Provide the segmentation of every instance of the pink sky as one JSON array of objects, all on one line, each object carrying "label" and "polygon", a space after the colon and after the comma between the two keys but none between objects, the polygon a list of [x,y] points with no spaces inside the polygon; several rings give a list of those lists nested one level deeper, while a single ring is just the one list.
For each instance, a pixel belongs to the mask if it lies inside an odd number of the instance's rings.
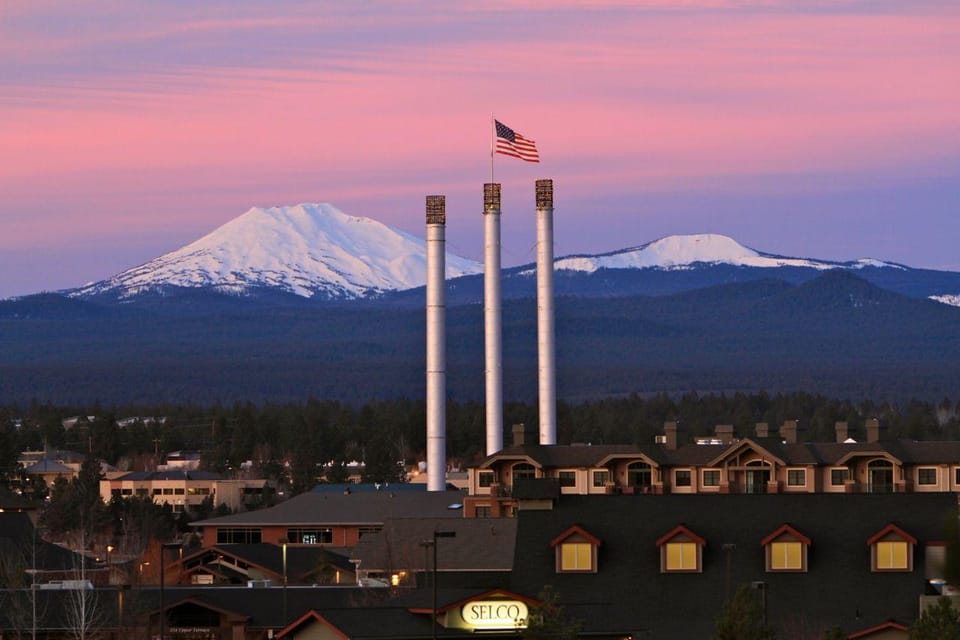
[{"label": "pink sky", "polygon": [[529,262],[533,243],[532,182],[537,177],[555,178],[557,254],[610,251],[675,233],[721,232],[762,251],[831,259],[871,257],[928,267],[960,269],[960,251],[960,6],[953,2],[625,2],[591,3],[503,2],[319,3],[238,1],[139,3],[105,0],[77,5],[33,1],[0,8],[0,297],[70,287],[110,275],[188,243],[253,206],[321,201],[423,236],[423,196],[447,193],[451,250],[479,259],[482,182],[490,180],[490,114],[537,141],[543,162],[537,166],[498,156],[495,178],[504,184],[505,263]]}]

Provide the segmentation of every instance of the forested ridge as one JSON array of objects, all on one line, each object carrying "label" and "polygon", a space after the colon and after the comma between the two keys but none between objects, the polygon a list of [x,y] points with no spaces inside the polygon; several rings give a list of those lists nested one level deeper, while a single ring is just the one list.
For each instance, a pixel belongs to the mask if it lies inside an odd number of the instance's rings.
[{"label": "forested ridge", "polygon": [[[732,283],[673,295],[599,298],[559,297],[556,306],[558,395],[569,402],[628,394],[755,391],[780,392],[805,391],[840,398],[905,401],[913,397],[931,401],[960,393],[960,308],[903,296],[877,287],[846,272],[831,272],[800,285],[771,280]],[[360,303],[327,306],[248,304],[221,296],[213,303],[195,297],[154,307],[102,308],[66,299],[61,308],[55,297],[0,306],[0,402],[105,403],[301,402],[313,397],[356,405],[378,400],[425,397],[425,326],[423,309]],[[447,390],[452,401],[478,401],[483,398],[483,306],[475,304],[447,308]],[[519,299],[506,301],[503,308],[504,396],[510,401],[527,402],[537,394],[536,300]]]}]

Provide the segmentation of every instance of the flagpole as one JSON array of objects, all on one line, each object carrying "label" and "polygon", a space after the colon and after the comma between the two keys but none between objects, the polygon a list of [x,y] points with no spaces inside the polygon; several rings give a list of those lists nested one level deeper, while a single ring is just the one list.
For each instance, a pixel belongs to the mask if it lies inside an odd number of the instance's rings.
[{"label": "flagpole", "polygon": [[494,157],[495,135],[495,120],[493,114],[491,114],[491,127],[490,150],[491,172],[491,184],[495,183],[494,176]]}]

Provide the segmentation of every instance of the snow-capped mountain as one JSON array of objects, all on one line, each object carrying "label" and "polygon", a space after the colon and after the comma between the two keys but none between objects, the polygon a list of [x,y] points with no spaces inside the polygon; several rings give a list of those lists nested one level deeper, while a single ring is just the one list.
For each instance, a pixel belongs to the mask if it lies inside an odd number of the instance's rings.
[{"label": "snow-capped mountain", "polygon": [[960,307],[960,294],[948,294],[946,295],[938,295],[930,296],[930,299],[948,305]]},{"label": "snow-capped mountain", "polygon": [[[123,299],[144,293],[174,288],[211,288],[221,292],[243,294],[259,289],[282,291],[306,297],[351,299],[420,286],[426,283],[426,254],[425,241],[368,218],[350,216],[326,203],[251,209],[191,244],[102,281],[88,284],[69,293],[75,297],[108,295]],[[447,253],[447,278],[482,272],[482,264]]]},{"label": "snow-capped mountain", "polygon": [[600,269],[627,269],[654,268],[675,270],[692,268],[698,264],[724,264],[737,266],[762,268],[797,267],[824,270],[839,268],[887,267],[897,269],[905,269],[902,265],[870,259],[863,259],[850,262],[836,262],[779,256],[757,251],[744,246],[728,236],[714,234],[668,236],[640,246],[594,256],[580,255],[570,256],[558,259],[555,264],[557,269],[591,273]]}]

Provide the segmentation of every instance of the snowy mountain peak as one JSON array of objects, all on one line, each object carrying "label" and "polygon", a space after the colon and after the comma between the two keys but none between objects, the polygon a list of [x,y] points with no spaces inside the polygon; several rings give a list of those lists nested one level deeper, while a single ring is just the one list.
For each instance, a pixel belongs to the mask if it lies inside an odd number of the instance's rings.
[{"label": "snowy mountain peak", "polygon": [[[394,229],[372,219],[350,216],[327,203],[305,205],[253,208],[191,244],[100,282],[92,283],[74,291],[72,295],[82,297],[113,292],[121,298],[170,287],[213,288],[220,291],[241,294],[259,288],[273,288],[306,297],[355,298],[390,290],[413,288],[426,282],[426,253],[424,240]],[[447,278],[482,272],[482,265],[471,260],[447,254]]]},{"label": "snowy mountain peak", "polygon": [[637,247],[595,256],[570,256],[557,260],[555,268],[578,271],[591,272],[601,269],[655,268],[672,270],[692,268],[695,264],[727,264],[736,266],[770,268],[775,267],[801,267],[822,270],[837,268],[863,268],[869,266],[903,268],[898,265],[867,259],[846,263],[787,257],[764,253],[748,248],[727,236],[716,234],[696,234],[667,236]]}]

